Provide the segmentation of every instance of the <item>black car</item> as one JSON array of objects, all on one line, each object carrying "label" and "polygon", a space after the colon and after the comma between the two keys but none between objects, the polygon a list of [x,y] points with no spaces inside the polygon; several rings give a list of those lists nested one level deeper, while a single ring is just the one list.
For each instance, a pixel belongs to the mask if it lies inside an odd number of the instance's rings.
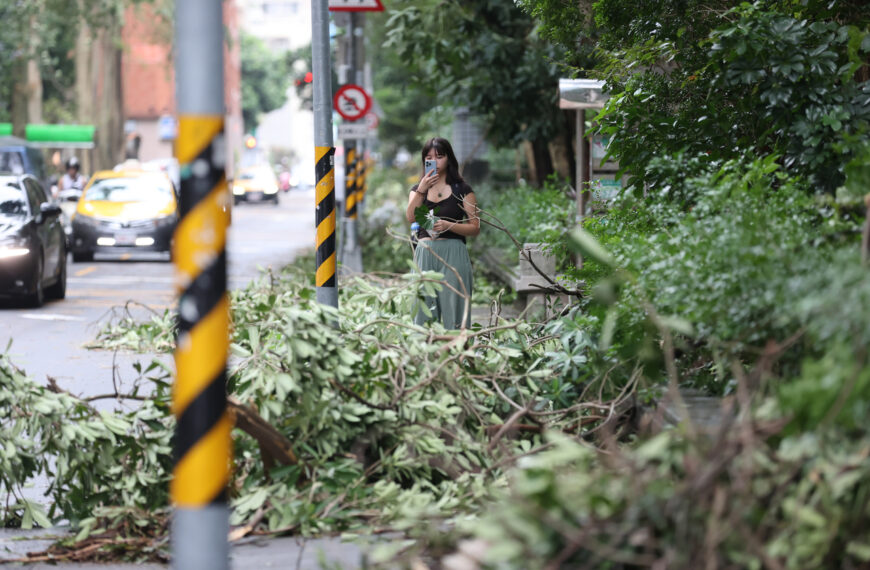
[{"label": "black car", "polygon": [[66,296],[66,246],[60,206],[50,201],[41,183],[31,175],[0,173],[0,296],[11,297],[24,297],[31,306],[41,306],[46,296],[60,299]]}]

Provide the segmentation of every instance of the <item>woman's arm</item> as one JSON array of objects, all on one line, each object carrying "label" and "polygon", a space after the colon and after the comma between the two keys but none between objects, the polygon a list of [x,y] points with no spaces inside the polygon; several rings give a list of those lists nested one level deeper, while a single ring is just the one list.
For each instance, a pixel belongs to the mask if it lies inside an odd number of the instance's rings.
[{"label": "woman's arm", "polygon": [[457,234],[469,237],[477,236],[480,232],[480,224],[479,211],[475,194],[470,191],[463,199],[463,208],[466,213],[467,220],[460,222],[451,222],[444,220],[439,220],[434,224],[433,229],[438,232],[451,231]]},{"label": "woman's arm", "polygon": [[416,208],[420,207],[423,203],[426,193],[426,192],[419,192],[419,186],[415,185],[410,191],[408,205],[406,211],[406,221],[410,223],[415,222],[414,212]]},{"label": "woman's arm", "polygon": [[414,210],[422,205],[428,191],[438,179],[438,175],[433,172],[435,171],[430,171],[430,173],[422,177],[419,183],[412,187],[409,196],[408,205],[406,209],[406,221],[410,223],[415,222]]}]

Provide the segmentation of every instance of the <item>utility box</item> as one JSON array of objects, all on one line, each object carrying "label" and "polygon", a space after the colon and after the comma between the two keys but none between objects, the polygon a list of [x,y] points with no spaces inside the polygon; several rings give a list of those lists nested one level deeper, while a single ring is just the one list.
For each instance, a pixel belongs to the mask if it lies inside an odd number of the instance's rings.
[{"label": "utility box", "polygon": [[529,259],[533,262],[538,269],[552,279],[555,279],[556,262],[554,257],[544,252],[540,243],[525,243],[522,250],[519,254],[519,274],[515,282],[515,291],[520,292],[540,292],[539,287],[547,287],[552,284],[537,272]]}]

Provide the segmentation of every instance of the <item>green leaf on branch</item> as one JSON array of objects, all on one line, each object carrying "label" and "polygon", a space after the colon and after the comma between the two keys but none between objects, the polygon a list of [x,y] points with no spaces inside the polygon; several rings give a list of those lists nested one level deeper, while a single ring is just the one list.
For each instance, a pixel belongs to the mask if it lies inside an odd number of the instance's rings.
[{"label": "green leaf on branch", "polygon": [[582,228],[576,228],[570,233],[569,240],[569,244],[574,251],[578,251],[609,267],[615,267],[615,260],[611,254],[588,232]]}]

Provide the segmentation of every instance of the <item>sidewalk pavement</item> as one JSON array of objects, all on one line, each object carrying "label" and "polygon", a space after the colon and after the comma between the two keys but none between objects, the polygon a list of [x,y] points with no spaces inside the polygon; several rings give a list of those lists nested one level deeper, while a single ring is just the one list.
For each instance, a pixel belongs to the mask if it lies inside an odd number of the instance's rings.
[{"label": "sidewalk pavement", "polygon": [[[251,537],[232,543],[230,551],[230,569],[235,570],[296,569],[303,570],[319,570],[327,568],[339,568],[343,570],[355,570],[369,567],[366,548],[358,544],[344,541],[336,537],[305,539],[297,537]],[[43,551],[53,543],[50,537],[56,537],[65,529],[54,529],[26,531],[11,529],[0,529],[0,565],[10,565],[8,561],[23,557],[29,552]],[[26,564],[10,564],[33,570],[51,570],[69,568],[80,570],[125,570],[135,568],[139,570],[163,570],[168,565],[158,564],[107,563],[37,562]]]}]

